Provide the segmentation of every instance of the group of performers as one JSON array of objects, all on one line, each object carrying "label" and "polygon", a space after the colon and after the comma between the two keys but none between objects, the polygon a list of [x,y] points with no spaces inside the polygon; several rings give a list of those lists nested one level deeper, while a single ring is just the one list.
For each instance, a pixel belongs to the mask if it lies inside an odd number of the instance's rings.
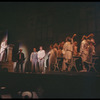
[{"label": "group of performers", "polygon": [[[75,34],[71,37],[66,37],[66,41],[65,42],[63,41],[60,43],[59,44],[55,43],[54,46],[52,43],[50,46],[50,51],[48,53],[48,63],[47,70],[50,71],[54,71],[58,68],[61,71],[71,71],[71,69],[70,65],[72,62],[72,58],[75,56],[81,57],[82,61],[82,66],[83,70],[87,70],[85,64],[85,63],[89,64],[87,63],[92,63],[92,56],[95,55],[95,40],[93,39],[94,35],[93,33],[92,33],[87,36],[84,35],[82,38],[81,44],[80,46],[80,50],[78,53],[78,48],[77,43],[78,42],[74,41],[74,37],[77,35]],[[31,72],[38,72],[38,68],[41,73],[44,73],[44,63],[46,54],[45,51],[41,45],[38,52],[37,52],[36,48],[33,48],[33,51],[30,56],[31,68]],[[23,72],[23,64],[25,59],[24,52],[23,54],[22,49],[20,49],[17,55],[17,60],[16,71],[19,72],[19,65],[21,65],[21,72]],[[7,47],[6,42],[7,42],[6,40],[1,43],[0,57],[0,61],[2,61],[3,56],[4,52]]]},{"label": "group of performers", "polygon": [[[40,50],[37,53],[36,48],[33,48],[33,52],[31,53],[31,55],[30,55],[30,62],[31,62],[31,71],[33,74],[34,72],[38,72],[39,71],[40,73],[44,73],[44,58],[45,58],[45,50],[44,51],[42,46],[40,46]],[[16,64],[16,67],[15,70],[16,72],[19,72],[19,66],[21,65],[21,72],[23,72],[23,64],[25,59],[24,53],[22,52],[22,49],[19,49],[19,53],[17,54],[17,64]],[[39,68],[38,68],[38,65],[39,65]],[[39,69],[39,70],[38,70]]]},{"label": "group of performers", "polygon": [[85,65],[91,63],[92,63],[92,56],[95,55],[95,43],[94,38],[93,40],[94,34],[92,33],[87,36],[84,35],[82,38],[81,44],[80,47],[80,52],[78,52],[77,48],[78,49],[77,43],[78,42],[74,41],[74,37],[77,35],[75,33],[72,38],[68,36],[66,39],[66,42],[59,43],[59,46],[56,42],[54,45],[50,45],[50,49],[51,49],[49,53],[48,52],[49,56],[49,65],[48,70],[50,71],[52,70],[52,66],[55,70],[55,65],[59,65],[58,66],[61,72],[62,71],[70,71],[71,69],[70,65],[71,65],[73,57],[78,56],[76,57],[81,57],[82,61],[82,66],[83,70],[88,70]]},{"label": "group of performers", "polygon": [[[93,39],[94,35],[93,33],[92,33],[87,36],[84,35],[82,38],[81,44],[80,47],[80,52],[78,52],[78,48],[77,43],[78,42],[74,41],[74,37],[77,35],[75,33],[72,38],[68,36],[66,39],[66,42],[62,41],[62,42],[58,44],[56,42],[53,46],[53,44],[50,45],[50,50],[47,55],[48,55],[48,58],[47,71],[54,71],[58,69],[61,71],[71,71],[71,67],[70,66],[72,62],[72,58],[76,56],[79,57],[81,57],[82,61],[82,66],[83,70],[89,70],[86,68],[86,64],[92,63],[92,56],[95,55],[95,40]],[[41,51],[36,52],[36,48],[33,49],[33,51],[30,56],[30,60],[32,64],[32,73],[34,69],[35,72],[37,72],[38,64],[39,62],[39,66],[40,72],[44,72],[44,67],[45,49],[44,51],[41,45],[40,50]]]}]

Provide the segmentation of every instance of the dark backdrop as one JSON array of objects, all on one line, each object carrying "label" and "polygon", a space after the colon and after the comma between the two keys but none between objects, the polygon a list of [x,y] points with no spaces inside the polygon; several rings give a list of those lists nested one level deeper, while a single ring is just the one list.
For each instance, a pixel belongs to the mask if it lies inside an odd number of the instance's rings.
[{"label": "dark backdrop", "polygon": [[13,48],[18,48],[19,41],[25,44],[28,49],[29,55],[32,50],[33,47],[36,47],[38,49],[40,45],[43,45],[44,49],[48,49],[50,44],[53,43],[57,42],[58,43],[62,41],[65,41],[66,36],[72,36],[75,32],[77,35],[75,39],[77,42],[78,40],[78,46],[80,45],[81,39],[84,34],[87,35],[92,32],[95,34],[95,38],[97,45],[100,43],[100,38],[99,40],[100,34],[100,2],[0,2],[0,27],[1,31],[3,29],[8,30],[8,35],[9,37],[8,42],[11,44],[15,44],[15,47]]}]

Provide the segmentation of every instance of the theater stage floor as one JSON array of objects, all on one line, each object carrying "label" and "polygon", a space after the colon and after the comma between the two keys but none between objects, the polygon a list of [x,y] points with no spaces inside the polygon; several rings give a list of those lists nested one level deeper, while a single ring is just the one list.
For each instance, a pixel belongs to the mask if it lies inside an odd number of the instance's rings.
[{"label": "theater stage floor", "polygon": [[39,74],[41,73],[36,74],[32,73],[12,73],[6,72],[0,73],[0,83],[1,87],[4,86],[7,88],[9,93],[16,97],[16,95],[15,94],[19,91],[36,91],[38,95],[37,89],[43,90],[42,95],[38,97],[45,98],[100,98],[100,73],[94,72],[77,72],[73,71],[71,72],[48,72],[44,74]]}]

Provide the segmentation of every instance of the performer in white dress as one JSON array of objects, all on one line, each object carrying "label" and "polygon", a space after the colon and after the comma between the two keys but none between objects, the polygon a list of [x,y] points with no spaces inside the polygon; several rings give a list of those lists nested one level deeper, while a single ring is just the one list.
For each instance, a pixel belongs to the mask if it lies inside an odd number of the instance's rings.
[{"label": "performer in white dress", "polygon": [[4,39],[2,43],[1,43],[0,56],[0,61],[3,61],[3,56],[4,58],[5,51],[7,47],[7,40]]}]

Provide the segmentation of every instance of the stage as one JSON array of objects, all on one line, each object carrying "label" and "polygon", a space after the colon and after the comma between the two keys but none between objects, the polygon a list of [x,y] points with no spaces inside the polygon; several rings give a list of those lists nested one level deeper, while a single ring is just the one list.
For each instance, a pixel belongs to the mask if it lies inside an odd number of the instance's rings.
[{"label": "stage", "polygon": [[[0,73],[0,83],[1,87],[6,87],[6,93],[8,93],[12,95],[12,98],[18,98],[18,92],[21,91],[35,91],[37,94],[39,98],[100,98],[100,73],[94,72],[74,72],[76,71],[68,72],[60,72],[54,71],[56,72],[48,72],[43,74],[37,73],[38,74],[32,73],[16,73],[4,72]],[[5,93],[2,91],[5,91],[1,89],[1,94]]]}]

